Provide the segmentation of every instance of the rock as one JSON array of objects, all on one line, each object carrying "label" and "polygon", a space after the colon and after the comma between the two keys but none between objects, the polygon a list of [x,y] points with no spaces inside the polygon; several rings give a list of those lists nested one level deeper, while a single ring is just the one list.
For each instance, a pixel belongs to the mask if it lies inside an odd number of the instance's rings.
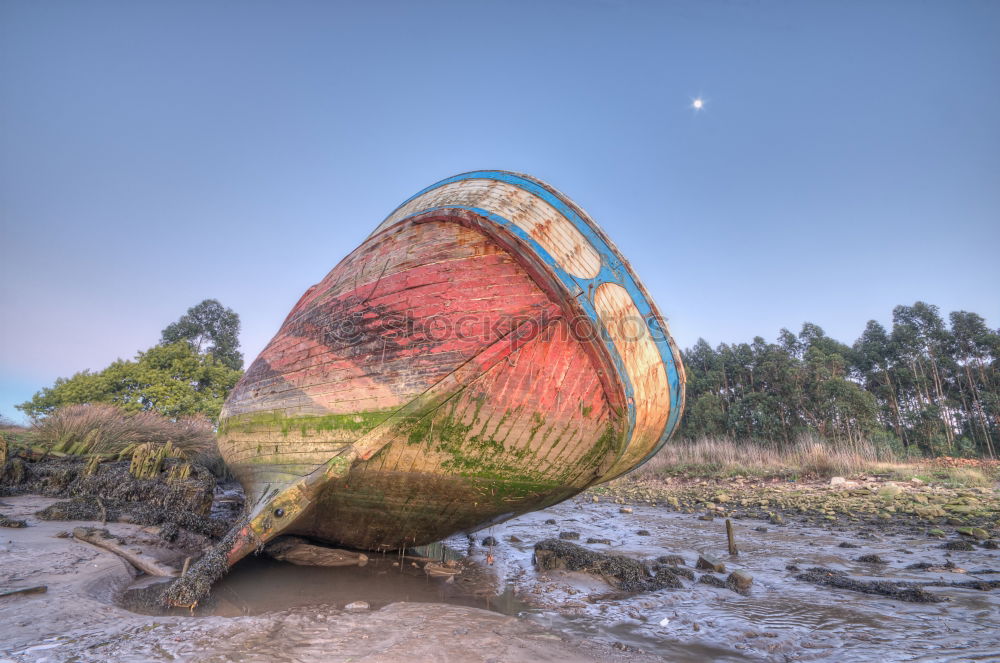
[{"label": "rock", "polygon": [[846,477],[832,477],[830,480],[830,487],[837,487],[844,486],[847,482]]},{"label": "rock", "polygon": [[924,481],[916,477],[914,477],[910,479],[910,483],[916,486],[920,486],[924,485]]},{"label": "rock", "polygon": [[664,567],[657,569],[653,582],[657,584],[658,588],[665,588],[680,589],[684,587],[678,576],[670,567]]},{"label": "rock", "polygon": [[986,540],[980,544],[983,548],[987,549],[994,550],[1000,549],[1000,545],[997,541],[991,540]]},{"label": "rock", "polygon": [[624,514],[629,514],[633,513],[633,508],[624,506],[619,509],[619,513]]},{"label": "rock", "polygon": [[481,545],[488,547],[494,547],[498,545],[498,542],[496,538],[492,536],[487,536],[482,540]]},{"label": "rock", "polygon": [[554,525],[558,523],[557,522],[555,519],[548,519],[544,521],[544,524],[550,525]]},{"label": "rock", "polygon": [[28,526],[25,520],[21,520],[11,519],[7,517],[0,513],[0,527],[13,528],[23,528]]},{"label": "rock", "polygon": [[364,601],[356,601],[345,605],[344,610],[351,612],[356,612],[370,610],[370,604]]},{"label": "rock", "polygon": [[754,527],[754,531],[764,533],[768,531],[768,527],[759,526],[755,528]]},{"label": "rock", "polygon": [[754,580],[751,575],[743,571],[733,571],[728,577],[726,581],[726,586],[732,590],[740,594],[748,594]]},{"label": "rock", "polygon": [[648,568],[640,561],[622,556],[600,553],[566,541],[554,539],[545,539],[534,546],[534,563],[539,569],[546,570],[560,569],[590,573],[600,577],[617,589],[628,592],[641,591],[652,591],[668,587],[679,587],[680,583],[676,576],[665,569],[659,569],[655,577],[651,577]]},{"label": "rock", "polygon": [[888,563],[879,556],[880,555],[874,554],[867,554],[858,557],[856,561],[864,563],[877,564],[885,564]]},{"label": "rock", "polygon": [[725,565],[720,561],[708,555],[700,555],[696,564],[696,568],[704,570],[710,570],[719,573],[725,573]]},{"label": "rock", "polygon": [[691,581],[695,581],[695,575],[693,571],[685,567],[665,565],[659,568],[665,569],[677,576],[686,578]]},{"label": "rock", "polygon": [[975,549],[973,545],[970,542],[962,540],[958,540],[956,541],[951,541],[944,544],[941,547],[947,550],[960,551],[971,551]]},{"label": "rock", "polygon": [[723,504],[728,502],[732,499],[728,494],[724,493],[720,493],[715,495],[712,499],[715,503],[719,504]]},{"label": "rock", "polygon": [[637,536],[649,536],[651,535],[649,531],[644,529],[642,530],[638,530],[636,533]]},{"label": "rock", "polygon": [[611,545],[611,540],[607,538],[595,538],[591,537],[586,540],[586,544],[598,544]]},{"label": "rock", "polygon": [[913,512],[920,517],[931,519],[945,517],[948,515],[940,505],[921,505],[913,507]]},{"label": "rock", "polygon": [[891,500],[898,496],[902,491],[902,489],[894,484],[889,484],[878,490],[878,495],[884,499]]},{"label": "rock", "polygon": [[943,530],[939,529],[932,529],[927,531],[927,535],[931,537],[938,538],[945,538],[946,534]]},{"label": "rock", "polygon": [[559,533],[559,539],[564,540],[579,540],[580,536],[579,532],[571,531],[563,531]]},{"label": "rock", "polygon": [[[990,538],[989,533],[984,529],[977,527],[972,527],[968,528],[957,528],[959,533],[982,541]],[[968,530],[967,532],[962,530]]]},{"label": "rock", "polygon": [[786,570],[792,572],[796,572],[800,571],[800,567],[794,564],[790,564],[785,566]]},{"label": "rock", "polygon": [[697,582],[719,588],[726,588],[726,582],[720,578],[707,574],[705,574],[698,578]]},{"label": "rock", "polygon": [[784,518],[779,514],[773,514],[769,520],[770,523],[776,525],[780,525],[784,524]]},{"label": "rock", "polygon": [[683,557],[679,555],[674,554],[670,554],[657,557],[656,561],[661,564],[671,565],[678,566],[685,566],[685,561]]},{"label": "rock", "polygon": [[512,543],[518,543],[522,542],[522,539],[521,539],[515,535],[511,535],[508,537],[508,541]]},{"label": "rock", "polygon": [[841,542],[838,546],[838,547],[843,548],[859,548],[860,546],[856,544],[848,542]]},{"label": "rock", "polygon": [[593,497],[592,495],[592,502],[595,503],[599,503],[600,499],[598,496],[594,495]]},{"label": "rock", "polygon": [[711,514],[706,514],[700,515],[698,518],[699,521],[710,521],[714,520],[714,516]]}]

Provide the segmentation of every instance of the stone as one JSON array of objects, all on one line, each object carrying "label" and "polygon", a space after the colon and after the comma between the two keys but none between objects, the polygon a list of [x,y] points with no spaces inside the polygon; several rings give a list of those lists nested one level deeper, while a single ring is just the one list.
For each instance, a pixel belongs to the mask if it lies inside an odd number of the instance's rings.
[{"label": "stone", "polygon": [[370,609],[370,603],[363,601],[355,601],[345,605],[344,610],[351,612],[356,612],[365,611]]},{"label": "stone", "polygon": [[586,544],[598,544],[611,545],[611,540],[607,538],[597,538],[591,537],[586,540]]},{"label": "stone", "polygon": [[943,530],[939,529],[932,529],[927,531],[927,535],[936,538],[945,538],[946,534]]},{"label": "stone", "polygon": [[685,566],[685,561],[683,557],[679,555],[674,554],[670,554],[657,557],[656,561],[661,564],[676,566]]},{"label": "stone", "polygon": [[710,570],[719,573],[724,573],[726,569],[724,563],[708,555],[699,555],[696,565],[696,568],[703,570]]},{"label": "stone", "polygon": [[832,477],[830,480],[830,487],[841,487],[845,485],[847,481],[845,477]]},{"label": "stone", "polygon": [[522,542],[522,539],[521,539],[515,535],[511,535],[508,537],[508,541],[512,543],[518,543]]},{"label": "stone", "polygon": [[564,540],[579,540],[580,536],[579,532],[571,531],[563,531],[559,533],[559,539]]},{"label": "stone", "polygon": [[554,519],[548,519],[544,521],[544,524],[550,525],[554,525],[556,524],[556,520]]},{"label": "stone", "polygon": [[728,577],[726,581],[726,586],[732,590],[740,594],[747,594],[752,586],[753,582],[752,576],[744,571],[733,571]]},{"label": "stone", "polygon": [[649,536],[651,535],[649,531],[644,529],[642,530],[638,530],[636,533],[637,536]]},{"label": "stone", "polygon": [[730,502],[731,498],[728,494],[724,493],[719,493],[712,498],[715,503],[720,504]]},{"label": "stone", "polygon": [[725,588],[726,586],[725,581],[718,577],[707,574],[700,576],[697,582],[719,588]]},{"label": "stone", "polygon": [[592,502],[595,503],[599,503],[600,499],[598,496],[594,495],[593,497],[592,495]]},{"label": "stone", "polygon": [[633,513],[633,509],[630,507],[626,507],[624,506],[619,509],[619,513],[624,514],[629,514]]},{"label": "stone", "polygon": [[714,520],[714,516],[711,514],[706,514],[700,515],[698,518],[699,521],[710,521]]},{"label": "stone", "polygon": [[902,489],[894,484],[890,484],[883,487],[878,491],[878,495],[884,499],[890,500],[893,499],[901,493]]},{"label": "stone", "polygon": [[481,545],[488,547],[494,547],[498,545],[498,542],[496,538],[492,536],[487,536],[482,540]]}]

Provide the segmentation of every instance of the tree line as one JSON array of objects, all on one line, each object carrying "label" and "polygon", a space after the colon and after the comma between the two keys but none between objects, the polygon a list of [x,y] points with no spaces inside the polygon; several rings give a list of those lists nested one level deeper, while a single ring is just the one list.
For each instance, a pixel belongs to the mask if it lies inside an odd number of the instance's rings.
[{"label": "tree line", "polygon": [[239,315],[212,298],[190,308],[181,318],[163,329],[159,344],[139,353],[131,360],[119,359],[100,371],[83,370],[68,378],[58,378],[52,386],[43,388],[27,402],[14,406],[33,419],[44,417],[64,405],[91,403],[111,403],[128,412],[152,411],[171,418],[201,415],[215,421],[226,397],[242,375],[243,357],[239,350]]},{"label": "tree line", "polygon": [[763,441],[778,445],[791,444],[800,434],[813,434],[831,441],[868,441],[887,445],[904,454],[996,456],[1000,439],[1000,330],[990,329],[981,315],[963,311],[949,313],[947,324],[937,307],[920,301],[893,309],[891,330],[872,319],[852,346],[828,337],[819,326],[806,322],[797,335],[783,328],[774,344],[758,336],[750,343],[710,345],[702,339],[682,353],[687,375],[687,405],[680,434],[685,437],[718,436]]}]

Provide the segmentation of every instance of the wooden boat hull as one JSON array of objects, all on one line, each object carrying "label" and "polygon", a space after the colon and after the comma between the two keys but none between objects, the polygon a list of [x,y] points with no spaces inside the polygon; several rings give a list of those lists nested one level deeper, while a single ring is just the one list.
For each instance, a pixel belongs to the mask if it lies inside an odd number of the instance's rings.
[{"label": "wooden boat hull", "polygon": [[533,178],[501,171],[479,171],[448,178],[417,194],[394,211],[365,242],[304,295],[226,401],[220,421],[219,446],[225,460],[243,484],[257,516],[248,530],[258,542],[281,532],[305,535],[361,549],[393,549],[423,544],[559,502],[593,485],[629,471],[654,455],[676,426],[683,406],[683,368],[663,318],[623,258],[592,220],[562,194]]}]

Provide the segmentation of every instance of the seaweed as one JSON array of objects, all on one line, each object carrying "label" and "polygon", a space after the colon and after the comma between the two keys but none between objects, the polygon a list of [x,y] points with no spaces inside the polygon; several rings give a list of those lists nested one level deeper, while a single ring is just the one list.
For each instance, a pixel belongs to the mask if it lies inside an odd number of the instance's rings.
[{"label": "seaweed", "polygon": [[667,567],[660,567],[654,575],[641,561],[622,556],[603,554],[563,540],[549,538],[537,543],[534,548],[534,561],[537,567],[544,570],[557,570],[580,571],[599,576],[616,588],[628,592],[652,591],[665,588],[680,588],[681,584],[677,574]]},{"label": "seaweed", "polygon": [[814,567],[794,577],[797,579],[819,585],[849,590],[862,593],[881,595],[901,601],[921,603],[933,603],[946,601],[949,599],[928,592],[923,589],[925,584],[881,580],[871,581],[864,581],[849,577],[845,572],[822,567]]}]

